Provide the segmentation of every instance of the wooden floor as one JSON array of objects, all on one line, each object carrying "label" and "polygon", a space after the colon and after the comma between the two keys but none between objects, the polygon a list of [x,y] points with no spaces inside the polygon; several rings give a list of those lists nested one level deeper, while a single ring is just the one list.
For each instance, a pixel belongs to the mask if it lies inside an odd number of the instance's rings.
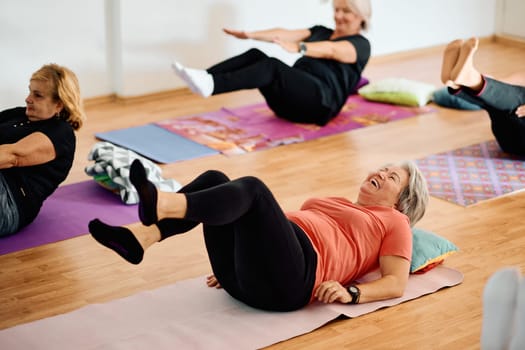
[{"label": "wooden floor", "polygon": [[[461,271],[465,277],[463,284],[403,304],[354,319],[335,321],[311,333],[274,345],[271,349],[396,349],[478,349],[482,317],[482,292],[488,277],[503,266],[519,266],[525,273],[525,191],[485,202],[466,208],[431,197],[427,214],[417,226],[436,232],[457,244],[461,251],[447,259],[446,264]],[[219,155],[162,166],[164,175],[185,183],[202,171],[210,168],[219,169],[234,177],[249,174],[263,178],[286,210],[296,209],[307,197],[337,195],[355,200],[359,184],[368,171],[386,162],[413,159],[491,139],[488,116],[482,111],[469,112],[437,108],[437,112],[388,124],[366,128],[326,138],[233,157]],[[173,283],[179,280],[206,274],[210,271],[199,226],[187,235],[175,237],[151,248],[140,266],[127,264],[115,254],[100,246],[88,235],[11,254],[0,256],[0,329],[70,311],[88,304],[103,302]],[[223,106],[233,107],[261,101],[261,96],[254,90],[216,96],[205,100],[183,91],[178,91],[124,103],[90,103],[87,109],[89,121],[79,134],[79,145],[73,170],[65,183],[73,183],[88,179],[83,170],[88,163],[87,154],[95,142],[94,133],[205,111],[216,110]],[[403,77],[440,85],[439,74],[442,46],[416,52],[372,59],[364,75],[373,81],[386,77]],[[525,71],[525,46],[514,43],[487,40],[482,43],[475,63],[486,73],[500,77],[517,70]]]}]

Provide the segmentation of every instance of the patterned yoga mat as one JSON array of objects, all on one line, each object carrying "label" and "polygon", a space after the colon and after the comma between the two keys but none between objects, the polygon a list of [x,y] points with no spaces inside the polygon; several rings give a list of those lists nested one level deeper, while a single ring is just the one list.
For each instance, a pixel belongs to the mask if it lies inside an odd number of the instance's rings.
[{"label": "patterned yoga mat", "polygon": [[367,101],[358,95],[351,95],[347,101],[340,114],[324,127],[308,124],[297,124],[277,118],[265,103],[260,103],[232,109],[224,108],[218,111],[160,121],[157,125],[170,131],[213,149],[217,150],[227,155],[241,154],[257,150],[267,149],[280,145],[301,142],[368,126],[402,119],[433,111],[431,107],[407,107]]},{"label": "patterned yoga mat", "polygon": [[425,175],[429,185],[430,195],[464,206],[472,205],[480,201],[498,197],[525,188],[525,157],[518,157],[504,153],[495,141],[491,140],[450,151],[429,156],[415,161]]}]

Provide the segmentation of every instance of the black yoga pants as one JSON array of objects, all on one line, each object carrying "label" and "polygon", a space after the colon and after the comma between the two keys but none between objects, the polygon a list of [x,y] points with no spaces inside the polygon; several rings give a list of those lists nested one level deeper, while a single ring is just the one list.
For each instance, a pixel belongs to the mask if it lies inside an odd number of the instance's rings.
[{"label": "black yoga pants", "polygon": [[520,118],[515,115],[516,108],[521,105],[525,104],[525,87],[504,83],[490,78],[484,77],[486,84],[481,93],[477,93],[470,89],[466,88],[455,90],[449,88],[449,92],[481,107],[487,111],[491,120],[491,129],[495,138],[502,150],[508,153],[519,155],[525,155],[525,118]]},{"label": "black yoga pants", "polygon": [[260,90],[270,108],[281,118],[294,122],[324,125],[338,113],[331,110],[331,103],[324,101],[329,94],[323,97],[323,90],[330,89],[319,78],[303,70],[290,66],[279,60],[269,56],[257,49],[251,49],[244,53],[231,58],[209,68],[207,72],[213,75],[214,83],[214,89],[213,94],[256,88]]},{"label": "black yoga pants", "polygon": [[163,219],[157,223],[163,239],[176,234],[186,232],[202,222],[205,242],[213,272],[221,285],[231,296],[253,307],[276,311],[289,311],[298,309],[309,303],[315,279],[317,256],[306,234],[295,224],[288,220],[267,186],[258,178],[249,176],[231,180],[221,172],[211,170],[202,174],[180,190],[187,198],[187,212],[184,219]]}]

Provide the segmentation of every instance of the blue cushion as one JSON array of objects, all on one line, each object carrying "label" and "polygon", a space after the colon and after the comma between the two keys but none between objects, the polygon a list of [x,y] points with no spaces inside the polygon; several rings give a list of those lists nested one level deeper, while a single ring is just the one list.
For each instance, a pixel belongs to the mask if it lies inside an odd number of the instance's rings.
[{"label": "blue cushion", "polygon": [[412,258],[410,272],[413,273],[427,271],[443,262],[447,256],[459,250],[457,246],[448,240],[434,233],[417,228],[412,228],[413,238],[413,243]]}]

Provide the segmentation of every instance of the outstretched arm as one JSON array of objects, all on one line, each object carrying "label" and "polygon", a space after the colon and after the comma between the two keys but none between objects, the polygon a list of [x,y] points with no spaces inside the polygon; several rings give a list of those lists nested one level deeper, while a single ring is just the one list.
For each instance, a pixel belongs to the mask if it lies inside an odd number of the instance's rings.
[{"label": "outstretched arm", "polygon": [[[357,52],[353,44],[345,40],[339,41],[329,41],[305,42],[306,51],[304,55],[309,57],[325,59],[329,59],[344,63],[355,63],[357,60]],[[279,39],[275,39],[274,42],[279,45],[288,52],[295,53],[299,52],[299,48],[300,42],[287,41]]]},{"label": "outstretched arm", "polygon": [[[363,303],[393,298],[401,297],[405,290],[408,279],[410,266],[410,262],[402,257],[396,256],[384,256],[380,258],[380,268],[382,277],[377,280],[357,285],[361,292],[359,303]],[[326,281],[321,284],[315,292],[315,297],[320,301],[326,303],[331,303],[335,302],[346,303],[350,302],[352,299],[346,288],[336,281]]]},{"label": "outstretched arm", "polygon": [[310,36],[310,29],[304,29],[292,30],[280,28],[275,28],[266,30],[254,31],[244,31],[228,29],[224,28],[223,30],[225,33],[235,37],[239,39],[250,39],[269,42],[273,42],[277,38],[281,40],[299,43],[301,41],[305,39]]},{"label": "outstretched arm", "polygon": [[[309,29],[290,30],[281,28],[276,28],[265,30],[248,32],[229,29],[224,28],[223,31],[228,34],[240,39],[252,39],[261,41],[272,42],[279,45],[285,50],[291,53],[295,53],[299,52],[299,48],[300,42],[306,40],[311,34]],[[309,42],[305,43],[307,49],[305,55],[309,57],[326,59],[330,59],[345,63],[355,63],[357,60],[357,52],[354,46],[349,41],[329,41]]]},{"label": "outstretched arm", "polygon": [[12,144],[4,144],[0,145],[0,169],[28,166],[43,164],[56,158],[56,155],[54,147],[50,139],[44,134],[40,132],[35,132]]}]

